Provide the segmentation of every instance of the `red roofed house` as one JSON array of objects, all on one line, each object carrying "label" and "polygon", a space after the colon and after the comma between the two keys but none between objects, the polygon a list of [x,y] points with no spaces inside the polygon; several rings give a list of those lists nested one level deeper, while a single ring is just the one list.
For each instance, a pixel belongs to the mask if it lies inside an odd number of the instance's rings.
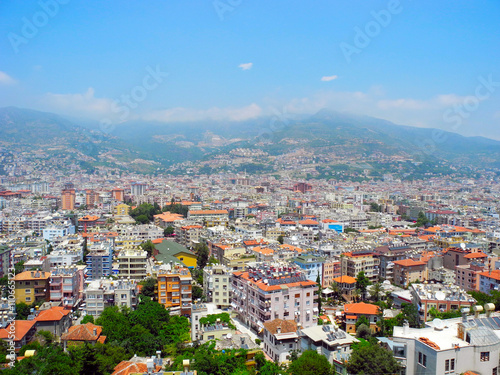
[{"label": "red roofed house", "polygon": [[341,293],[343,298],[348,301],[353,301],[354,298],[353,293],[356,288],[356,278],[350,276],[344,275],[343,275],[333,279],[333,283],[337,285],[340,293]]},{"label": "red roofed house", "polygon": [[374,332],[379,330],[379,328],[376,324],[379,318],[380,308],[376,305],[360,302],[362,303],[344,304],[344,317],[346,328],[346,332],[351,333],[355,333],[356,331],[355,326],[357,321],[361,316],[365,316],[369,320],[370,324],[370,329]]},{"label": "red roofed house", "polygon": [[[15,320],[14,322],[9,324],[6,328],[0,329],[0,339],[8,342],[12,339],[8,335],[14,333],[14,342],[16,353],[21,349],[21,347],[31,342],[36,334],[36,321],[20,320]],[[14,329],[11,330],[11,325],[14,324]]]},{"label": "red roofed house", "polygon": [[393,279],[394,284],[399,286],[406,287],[411,283],[418,281],[422,282],[427,280],[428,276],[427,263],[420,261],[416,261],[412,259],[405,259],[401,260],[394,261],[394,281]]},{"label": "red roofed house", "polygon": [[45,330],[50,332],[56,336],[60,336],[72,325],[70,312],[72,311],[61,306],[56,306],[46,310],[40,311],[35,318],[37,330]]},{"label": "red roofed house", "polygon": [[[139,358],[133,358],[129,361],[123,361],[116,365],[112,374],[112,375],[116,375],[149,374],[148,369],[146,361],[142,358],[138,359]],[[155,373],[161,373],[162,367],[154,363],[153,375]]]},{"label": "red roofed house", "polygon": [[93,344],[98,343],[96,342],[104,343],[107,337],[102,335],[102,327],[89,323],[85,324],[77,325],[70,327],[67,333],[65,333],[60,337],[65,349],[69,345],[79,345],[85,343],[85,342]]}]

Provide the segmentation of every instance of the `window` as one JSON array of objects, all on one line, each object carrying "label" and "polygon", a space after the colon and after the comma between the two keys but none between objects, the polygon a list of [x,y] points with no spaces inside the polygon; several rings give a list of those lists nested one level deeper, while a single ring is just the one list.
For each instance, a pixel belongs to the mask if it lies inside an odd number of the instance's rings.
[{"label": "window", "polygon": [[31,297],[27,297],[25,298],[26,302],[31,302]]},{"label": "window", "polygon": [[421,352],[419,352],[418,361],[418,363],[424,367],[426,367],[426,355]]},{"label": "window", "polygon": [[446,359],[448,360],[445,360],[445,372],[449,372],[450,370],[450,360]]},{"label": "window", "polygon": [[482,362],[489,361],[490,352],[481,352],[480,355],[480,361]]},{"label": "window", "polygon": [[455,359],[451,359],[450,362],[450,371],[454,371],[455,369]]},{"label": "window", "polygon": [[25,294],[31,294],[31,289],[25,289]]},{"label": "window", "polygon": [[492,374],[493,375],[498,375],[498,371],[496,366],[494,369],[493,367]]}]

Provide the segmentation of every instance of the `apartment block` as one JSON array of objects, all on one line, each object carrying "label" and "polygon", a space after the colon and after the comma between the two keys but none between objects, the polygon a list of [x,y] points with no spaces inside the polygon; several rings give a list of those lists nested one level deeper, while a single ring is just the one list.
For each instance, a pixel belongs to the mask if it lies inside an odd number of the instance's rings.
[{"label": "apartment block", "polygon": [[413,282],[422,282],[428,280],[427,263],[420,261],[416,261],[412,259],[405,259],[401,260],[393,261],[394,267],[394,284],[399,286],[406,287]]},{"label": "apartment block", "polygon": [[211,302],[217,306],[217,308],[228,308],[231,304],[231,280],[232,274],[226,266],[222,265],[212,265],[204,268],[203,273],[203,285],[204,295],[207,296],[207,301]]},{"label": "apartment block", "polygon": [[76,267],[71,267],[67,266],[53,269],[49,280],[50,290],[50,302],[62,302],[62,305],[69,308],[76,306],[84,295],[82,294],[84,281],[83,270]]},{"label": "apartment block", "polygon": [[374,283],[378,281],[379,275],[379,267],[380,261],[375,255],[373,251],[354,251],[352,252],[345,252],[341,258],[342,275],[347,275],[352,277],[356,277],[362,271],[364,272],[366,277],[369,277],[370,281]]},{"label": "apartment block", "polygon": [[304,327],[308,327],[316,324],[318,311],[318,307],[314,299],[319,287],[317,283],[307,279],[297,266],[290,265],[286,263],[265,264],[255,263],[244,272],[234,272],[232,278],[232,305],[233,309],[245,323],[258,331],[262,331],[265,322],[276,319],[293,320]]},{"label": "apartment block", "polygon": [[89,253],[87,255],[87,276],[88,280],[97,280],[104,277],[110,277],[112,269],[113,251],[114,246],[111,240],[103,241],[91,245],[89,249]]},{"label": "apartment block", "polygon": [[176,241],[188,248],[194,246],[199,243],[200,237],[204,231],[203,226],[199,225],[190,225],[186,226],[178,227],[175,230],[176,237]]},{"label": "apartment block", "polygon": [[38,271],[25,271],[16,275],[14,279],[15,281],[15,293],[16,303],[24,302],[28,305],[43,300],[48,301],[50,297],[50,286],[49,281],[51,274],[50,272]]},{"label": "apartment block", "polygon": [[85,302],[86,300],[85,313],[94,317],[95,318],[99,317],[106,307],[112,306],[127,307],[133,309],[137,306],[137,296],[138,292],[137,283],[133,280],[117,280],[99,279],[89,283],[84,292]]},{"label": "apartment block", "polygon": [[139,280],[146,278],[147,274],[146,266],[147,260],[147,252],[141,249],[126,249],[119,252],[117,257],[118,267],[118,277],[123,278],[127,278]]},{"label": "apartment block", "polygon": [[170,310],[171,314],[190,316],[191,312],[192,296],[192,277],[189,268],[175,267],[172,271],[158,275],[158,301]]}]

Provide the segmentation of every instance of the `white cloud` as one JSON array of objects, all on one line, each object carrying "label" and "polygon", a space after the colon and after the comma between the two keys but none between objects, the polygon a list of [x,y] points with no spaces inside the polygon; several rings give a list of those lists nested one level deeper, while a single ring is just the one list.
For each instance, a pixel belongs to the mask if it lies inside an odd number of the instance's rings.
[{"label": "white cloud", "polygon": [[338,76],[337,75],[334,75],[330,76],[323,76],[321,79],[321,81],[325,81],[326,82],[334,80],[338,78]]},{"label": "white cloud", "polygon": [[253,67],[253,63],[249,62],[251,63],[243,63],[238,66],[240,68],[243,70],[249,70]]},{"label": "white cloud", "polygon": [[143,120],[166,122],[184,122],[210,120],[220,120],[241,121],[251,119],[262,115],[262,109],[257,104],[253,103],[245,107],[237,108],[224,108],[214,107],[207,109],[196,109],[180,107],[157,111],[151,112],[142,116]]},{"label": "white cloud", "polygon": [[17,81],[11,77],[6,73],[2,71],[0,71],[0,85],[12,85],[17,83]]},{"label": "white cloud", "polygon": [[85,93],[67,94],[60,94],[48,93],[43,96],[41,100],[42,104],[52,111],[72,115],[80,115],[96,119],[100,119],[104,117],[116,117],[116,114],[112,112],[113,104],[113,100],[106,98],[96,98],[94,89],[90,87]]}]

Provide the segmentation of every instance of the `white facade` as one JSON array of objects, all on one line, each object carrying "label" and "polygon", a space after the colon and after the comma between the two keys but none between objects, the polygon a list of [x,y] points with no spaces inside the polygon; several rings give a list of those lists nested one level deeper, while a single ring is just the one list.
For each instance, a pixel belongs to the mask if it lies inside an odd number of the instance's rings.
[{"label": "white facade", "polygon": [[500,326],[495,319],[482,316],[478,318],[468,317],[466,322],[461,318],[443,320],[438,323],[430,322],[427,327],[421,329],[405,327],[394,327],[393,340],[395,346],[394,350],[395,356],[406,369],[406,375],[427,375],[460,374],[470,370],[480,374],[498,374],[500,351]]}]

